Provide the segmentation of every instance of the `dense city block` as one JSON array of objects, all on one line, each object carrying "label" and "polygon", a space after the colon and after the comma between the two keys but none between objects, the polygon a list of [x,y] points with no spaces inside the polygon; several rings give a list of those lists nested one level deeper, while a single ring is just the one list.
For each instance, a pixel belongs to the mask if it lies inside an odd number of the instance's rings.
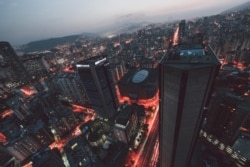
[{"label": "dense city block", "polygon": [[0,166],[45,167],[43,166],[70,167],[82,166],[87,167],[116,167],[120,166],[133,167],[139,166],[148,167],[179,167],[183,166],[246,167],[250,165],[250,29],[250,9],[232,11],[216,15],[185,20],[179,20],[168,23],[148,24],[134,31],[129,31],[104,37],[89,35],[83,35],[75,37],[74,41],[64,43],[46,50],[27,52],[21,49],[14,50],[9,42],[0,41]]}]

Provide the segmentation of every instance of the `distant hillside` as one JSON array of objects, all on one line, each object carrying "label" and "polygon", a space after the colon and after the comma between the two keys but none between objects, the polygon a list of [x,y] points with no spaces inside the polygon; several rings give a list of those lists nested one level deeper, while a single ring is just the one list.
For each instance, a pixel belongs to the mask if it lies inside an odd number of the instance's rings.
[{"label": "distant hillside", "polygon": [[54,47],[58,45],[61,45],[69,42],[73,42],[77,39],[83,36],[97,36],[96,34],[88,33],[81,33],[83,34],[67,36],[64,37],[52,38],[44,40],[34,41],[27,44],[21,46],[18,50],[24,52],[31,52],[38,51],[49,50]]},{"label": "distant hillside", "polygon": [[221,13],[224,14],[232,12],[241,10],[248,9],[250,8],[250,1],[247,2],[238,6],[232,8],[224,11],[224,12]]},{"label": "distant hillside", "polygon": [[135,32],[140,29],[141,29],[150,24],[152,23],[149,22],[141,22],[137,23],[126,23],[118,27],[112,28],[110,28],[110,29],[100,33],[102,37],[103,36],[118,35],[118,34],[129,33]]}]

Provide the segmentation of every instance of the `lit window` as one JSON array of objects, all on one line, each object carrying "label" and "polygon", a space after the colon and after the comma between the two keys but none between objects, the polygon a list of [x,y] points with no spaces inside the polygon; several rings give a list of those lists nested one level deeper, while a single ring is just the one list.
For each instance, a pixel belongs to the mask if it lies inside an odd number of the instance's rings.
[{"label": "lit window", "polygon": [[230,156],[233,157],[231,158],[238,159],[238,153],[237,152],[233,152],[234,153]]},{"label": "lit window", "polygon": [[219,145],[219,149],[222,150],[224,150],[225,146],[223,143],[220,143]]},{"label": "lit window", "polygon": [[219,140],[215,139],[213,142],[214,145],[217,145],[219,142]]},{"label": "lit window", "polygon": [[244,157],[240,157],[241,160],[245,162],[248,160]]},{"label": "lit window", "polygon": [[233,151],[231,148],[231,147],[228,146],[226,149],[226,150],[230,155]]}]

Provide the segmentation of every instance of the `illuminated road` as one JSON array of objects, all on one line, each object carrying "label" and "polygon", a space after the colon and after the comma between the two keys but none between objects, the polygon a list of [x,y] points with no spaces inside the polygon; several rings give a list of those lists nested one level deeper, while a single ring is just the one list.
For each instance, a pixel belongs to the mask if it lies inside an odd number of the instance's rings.
[{"label": "illuminated road", "polygon": [[137,162],[136,167],[143,167],[145,166],[150,167],[154,167],[157,161],[158,157],[159,149],[158,150],[159,144],[159,139],[158,141],[159,135],[159,130],[158,132],[159,126],[159,112],[157,112],[156,117],[152,125],[152,129],[150,131],[147,139],[145,143],[145,145],[142,149],[142,151]]},{"label": "illuminated road", "polygon": [[175,31],[174,33],[173,40],[173,45],[177,45],[179,42],[179,38],[178,40],[179,34],[179,26],[178,26]]},{"label": "illuminated road", "polygon": [[95,119],[96,114],[95,116],[94,110],[78,105],[72,104],[72,108],[74,112],[81,112],[86,114],[86,116],[82,122],[73,129],[71,134],[70,134],[66,137],[62,139],[61,140],[56,142],[56,141],[49,145],[51,146],[49,146],[52,150],[53,148],[57,148],[61,151],[62,151],[64,146],[71,140],[81,135],[82,133],[80,129],[80,126],[89,121]]}]

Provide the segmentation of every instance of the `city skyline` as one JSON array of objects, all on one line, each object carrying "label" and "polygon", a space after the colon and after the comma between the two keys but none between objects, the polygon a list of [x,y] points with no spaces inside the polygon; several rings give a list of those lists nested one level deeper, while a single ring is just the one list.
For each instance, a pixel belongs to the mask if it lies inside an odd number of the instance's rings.
[{"label": "city skyline", "polygon": [[61,1],[51,1],[11,0],[0,0],[0,17],[1,21],[0,34],[0,40],[8,41],[15,46],[38,40],[62,36],[78,34],[84,32],[101,33],[117,27],[131,23],[145,22],[161,22],[168,21],[213,15],[241,4],[249,0],[241,0],[236,2],[232,0],[224,0],[219,2],[214,0],[201,3],[196,0],[192,0],[184,2],[183,0],[177,0],[173,2],[159,0],[155,1],[150,0],[146,3],[143,1],[124,1],[120,2],[112,0],[105,1],[83,1],[77,0],[73,3],[65,0]]},{"label": "city skyline", "polygon": [[[149,167],[170,166],[198,166],[202,167],[215,166],[233,166],[246,167],[250,166],[250,157],[249,152],[250,140],[249,136],[250,132],[250,35],[249,27],[250,23],[250,8],[243,10],[236,10],[226,13],[193,19],[177,21],[170,23],[150,24],[130,33],[122,33],[111,38],[91,37],[81,37],[76,40],[59,45],[49,50],[44,49],[39,52],[22,52],[16,53],[9,42],[4,41],[0,42],[0,166],[6,166],[10,165],[42,167],[47,166],[68,167],[81,166],[115,167],[124,166],[128,167],[145,166]],[[114,106],[111,115],[110,108],[117,96],[118,104]],[[17,82],[26,78],[25,82]]]}]

